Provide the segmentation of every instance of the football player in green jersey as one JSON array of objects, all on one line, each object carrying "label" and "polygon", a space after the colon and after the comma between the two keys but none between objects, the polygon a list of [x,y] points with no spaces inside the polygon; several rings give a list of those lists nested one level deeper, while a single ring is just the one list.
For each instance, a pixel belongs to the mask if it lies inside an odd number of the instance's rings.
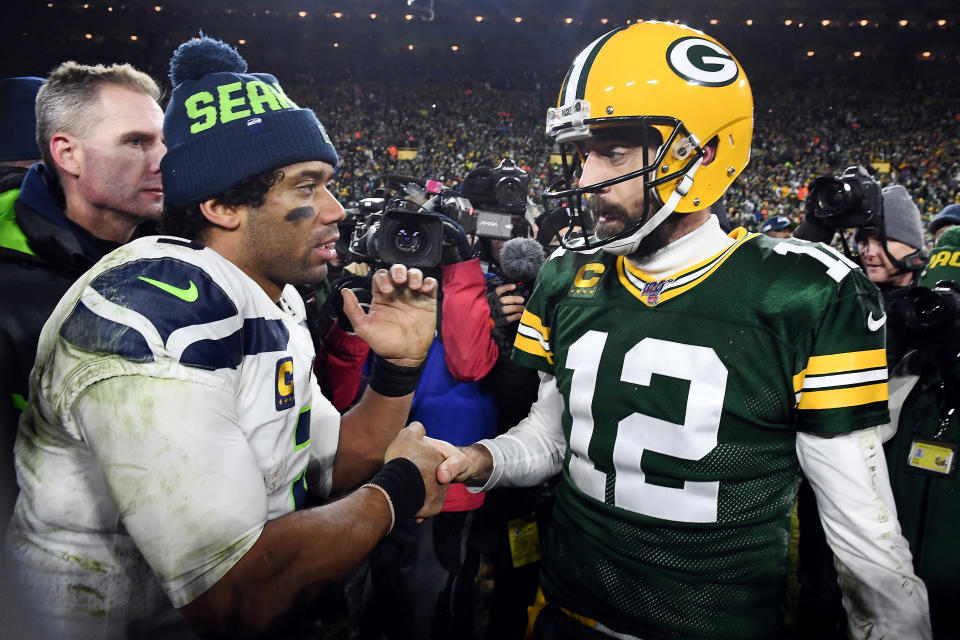
[{"label": "football player in green jersey", "polygon": [[543,545],[542,587],[547,602],[536,622],[536,637],[596,637],[595,632],[623,638],[768,638],[777,636],[784,595],[790,516],[801,472],[811,479],[839,571],[853,637],[930,638],[927,593],[916,574],[898,523],[876,426],[888,420],[884,312],[877,288],[852,263],[826,246],[735,230],[727,236],[709,210],[749,161],[752,130],[752,93],[742,67],[721,44],[701,32],[673,23],[643,22],[602,35],[576,57],[547,120],[547,133],[572,152],[565,178],[543,197],[568,201],[572,222],[587,231],[582,239],[562,238],[563,246],[542,267],[515,341],[514,359],[543,372],[539,396],[529,416],[507,434],[460,449],[436,442],[447,458],[437,471],[439,481],[458,480],[481,487],[529,485],[561,472],[552,522]]}]

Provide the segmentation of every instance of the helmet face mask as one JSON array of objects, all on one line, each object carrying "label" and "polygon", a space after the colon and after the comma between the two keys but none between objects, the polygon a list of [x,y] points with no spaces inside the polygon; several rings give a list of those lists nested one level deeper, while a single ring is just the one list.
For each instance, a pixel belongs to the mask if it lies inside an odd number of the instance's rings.
[{"label": "helmet face mask", "polygon": [[[547,111],[546,132],[560,147],[564,175],[542,194],[545,202],[566,200],[572,224],[584,229],[584,239],[575,241],[569,232],[561,244],[572,250],[591,250],[599,247],[614,254],[634,253],[640,241],[673,212],[686,213],[707,209],[718,200],[749,161],[753,123],[753,98],[745,74],[731,54],[712,38],[688,27],[672,23],[644,22],[613,30],[594,41],[577,56],[564,81],[556,107]],[[577,184],[585,158],[576,148],[579,141],[603,135],[604,129],[630,127],[632,141],[636,139],[634,128],[659,134],[649,145],[643,140],[643,167],[592,185]],[[601,239],[594,236],[594,222],[583,200],[591,194],[626,181],[640,179],[637,188],[644,190],[643,212],[629,212],[634,222],[614,236]],[[656,147],[655,155],[646,151]]]},{"label": "helmet face mask", "polygon": [[[656,187],[681,179],[687,171],[701,160],[705,152],[698,144],[693,143],[682,122],[672,118],[648,116],[605,119],[603,127],[593,131],[602,132],[629,127],[642,133],[636,137],[639,151],[642,155],[642,168],[596,183],[585,185],[578,183],[585,156],[576,142],[595,136],[593,132],[574,137],[567,135],[560,149],[564,177],[548,186],[542,194],[543,201],[566,200],[570,216],[569,230],[561,242],[565,249],[587,250],[619,244],[633,235],[649,221],[654,207],[663,207]],[[645,194],[643,210],[634,224],[612,236],[602,239],[594,235],[594,218],[584,200],[593,194],[616,184],[641,178]],[[678,146],[678,141],[683,144],[681,153],[688,159],[680,167],[668,173],[662,171],[664,158],[670,149]],[[649,154],[649,148],[657,148],[656,154]],[[663,130],[669,131],[664,144]],[[583,234],[577,233],[574,227],[581,227]]]}]

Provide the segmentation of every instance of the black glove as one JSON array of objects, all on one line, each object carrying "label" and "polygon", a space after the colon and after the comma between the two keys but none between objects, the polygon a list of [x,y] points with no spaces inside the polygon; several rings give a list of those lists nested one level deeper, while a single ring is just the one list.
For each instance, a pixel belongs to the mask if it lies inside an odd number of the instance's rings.
[{"label": "black glove", "polygon": [[440,215],[443,225],[443,243],[441,259],[441,264],[446,265],[453,264],[468,260],[472,258],[472,250],[469,242],[463,229],[457,222],[446,216]]}]

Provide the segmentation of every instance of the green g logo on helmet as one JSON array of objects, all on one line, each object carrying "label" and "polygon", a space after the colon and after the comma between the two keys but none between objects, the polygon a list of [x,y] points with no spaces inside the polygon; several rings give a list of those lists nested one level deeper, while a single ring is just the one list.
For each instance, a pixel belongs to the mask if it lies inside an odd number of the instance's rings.
[{"label": "green g logo on helmet", "polygon": [[687,81],[701,86],[720,87],[733,83],[739,77],[739,68],[731,54],[714,42],[697,36],[689,36],[678,39],[671,44],[666,52],[667,64],[676,74]]}]

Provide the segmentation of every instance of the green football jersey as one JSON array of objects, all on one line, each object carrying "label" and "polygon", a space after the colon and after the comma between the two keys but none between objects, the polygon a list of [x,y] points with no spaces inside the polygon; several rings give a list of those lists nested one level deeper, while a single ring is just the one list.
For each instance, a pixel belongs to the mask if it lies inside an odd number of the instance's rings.
[{"label": "green football jersey", "polygon": [[791,240],[774,240],[739,229],[731,235],[736,242],[722,253],[662,280],[653,279],[621,257],[598,251],[590,253],[563,252],[546,261],[520,324],[513,358],[553,375],[565,403],[562,425],[567,444],[553,521],[544,542],[543,587],[548,598],[619,631],[647,638],[761,638],[776,632],[785,581],[790,515],[800,474],[795,448],[797,430],[835,435],[888,421],[884,313],[878,290],[853,263],[826,246]]}]

